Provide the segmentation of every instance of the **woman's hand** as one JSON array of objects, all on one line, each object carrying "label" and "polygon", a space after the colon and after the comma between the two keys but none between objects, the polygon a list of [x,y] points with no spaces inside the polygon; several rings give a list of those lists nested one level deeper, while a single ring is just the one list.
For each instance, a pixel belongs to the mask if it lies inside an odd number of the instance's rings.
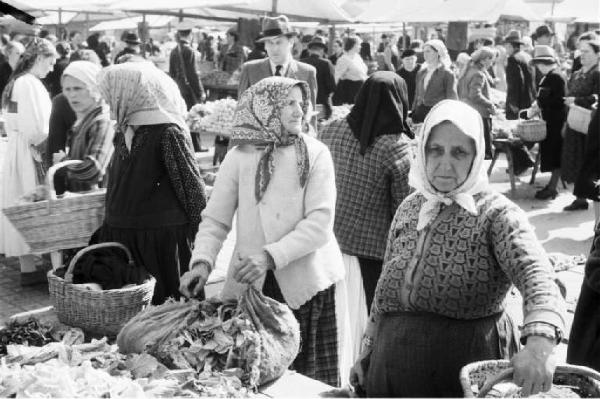
[{"label": "woman's hand", "polygon": [[274,264],[272,259],[266,251],[263,251],[262,253],[242,258],[240,257],[238,263],[234,267],[233,278],[240,283],[247,284],[252,284],[264,276],[269,269],[274,269]]},{"label": "woman's hand", "polygon": [[361,352],[356,362],[350,371],[349,381],[351,385],[354,389],[357,394],[361,396],[366,396],[366,379],[370,357],[372,352],[372,348],[365,347]]},{"label": "woman's hand", "polygon": [[179,290],[181,294],[189,298],[197,297],[202,291],[210,274],[210,265],[205,262],[201,262],[190,265],[190,270],[183,275],[180,279],[180,285]]},{"label": "woman's hand", "polygon": [[555,344],[551,339],[539,336],[528,336],[525,348],[514,356],[511,361],[514,372],[513,382],[522,388],[522,395],[525,397],[542,392],[546,392],[551,389],[554,372],[556,367],[556,357],[554,353]]}]

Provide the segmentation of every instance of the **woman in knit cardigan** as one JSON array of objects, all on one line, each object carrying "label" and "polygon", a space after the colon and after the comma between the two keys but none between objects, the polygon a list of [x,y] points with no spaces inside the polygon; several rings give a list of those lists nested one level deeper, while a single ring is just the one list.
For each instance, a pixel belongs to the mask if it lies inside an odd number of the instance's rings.
[{"label": "woman in knit cardigan", "polygon": [[[422,138],[417,145],[416,158],[409,172],[409,183],[417,190],[405,199],[398,209],[390,230],[382,275],[379,279],[363,343],[363,351],[354,368],[350,382],[365,388],[368,397],[458,397],[463,395],[458,377],[460,369],[468,363],[489,359],[512,358],[515,384],[523,387],[522,394],[526,396],[550,389],[555,362],[552,353],[564,330],[564,303],[554,280],[551,264],[521,208],[489,187],[484,164],[484,143],[481,117],[473,108],[459,101],[445,100],[434,107],[424,122]],[[505,311],[505,299],[513,283],[523,296],[524,323],[520,336],[525,348],[519,352],[518,331],[512,319]]]},{"label": "woman in knit cardigan", "polygon": [[250,87],[241,97],[234,118],[231,141],[235,147],[228,154],[221,166],[198,232],[189,272],[182,277],[180,291],[187,296],[194,296],[203,288],[224,240],[232,227],[233,218],[237,211],[237,239],[222,295],[223,299],[235,298],[249,283],[260,289],[264,294],[289,305],[300,324],[302,347],[292,366],[296,371],[334,386],[339,385],[335,284],[344,278],[342,255],[333,232],[336,197],[334,167],[330,152],[324,144],[302,132],[309,115],[309,89],[305,82],[283,77],[268,77]]}]

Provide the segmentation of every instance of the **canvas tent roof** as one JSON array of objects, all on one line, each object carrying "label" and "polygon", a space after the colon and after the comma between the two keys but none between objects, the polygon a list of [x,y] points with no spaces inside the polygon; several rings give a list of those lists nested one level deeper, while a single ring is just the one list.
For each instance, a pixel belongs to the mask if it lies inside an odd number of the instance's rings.
[{"label": "canvas tent roof", "polygon": [[565,0],[562,2],[555,5],[554,12],[546,15],[547,19],[560,21],[561,20],[569,22],[596,23],[596,24],[600,23],[600,0]]}]

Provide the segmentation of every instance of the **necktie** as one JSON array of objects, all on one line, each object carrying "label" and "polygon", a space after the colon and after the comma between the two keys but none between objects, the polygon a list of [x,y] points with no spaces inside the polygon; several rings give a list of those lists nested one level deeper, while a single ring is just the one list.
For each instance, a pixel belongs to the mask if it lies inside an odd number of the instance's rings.
[{"label": "necktie", "polygon": [[275,69],[275,76],[282,76],[281,71],[283,67],[282,65],[277,65]]}]

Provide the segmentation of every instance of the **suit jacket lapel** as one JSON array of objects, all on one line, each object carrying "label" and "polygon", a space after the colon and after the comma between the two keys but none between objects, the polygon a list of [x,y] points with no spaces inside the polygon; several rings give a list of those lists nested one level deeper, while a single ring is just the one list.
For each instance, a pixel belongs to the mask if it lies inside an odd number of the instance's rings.
[{"label": "suit jacket lapel", "polygon": [[298,79],[297,75],[298,67],[297,63],[295,60],[291,60],[290,63],[285,75],[287,77],[295,79]]},{"label": "suit jacket lapel", "polygon": [[270,65],[270,62],[268,58],[265,58],[261,65],[261,70],[264,77],[268,77],[273,76]]}]

